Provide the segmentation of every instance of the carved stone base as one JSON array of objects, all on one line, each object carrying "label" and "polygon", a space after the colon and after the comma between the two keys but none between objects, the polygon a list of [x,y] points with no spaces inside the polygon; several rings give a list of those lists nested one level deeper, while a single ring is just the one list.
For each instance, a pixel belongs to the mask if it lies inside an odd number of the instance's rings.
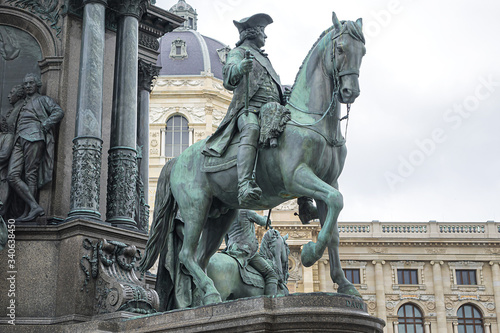
[{"label": "carved stone base", "polygon": [[369,315],[366,311],[366,304],[360,299],[355,297],[336,294],[316,293],[311,293],[272,298],[264,296],[244,299],[195,308],[152,315],[121,321],[114,321],[98,319],[87,323],[68,325],[64,328],[59,325],[37,327],[39,333],[68,331],[75,332],[167,332],[171,333],[208,332],[331,332],[354,333],[383,333],[384,321]]}]

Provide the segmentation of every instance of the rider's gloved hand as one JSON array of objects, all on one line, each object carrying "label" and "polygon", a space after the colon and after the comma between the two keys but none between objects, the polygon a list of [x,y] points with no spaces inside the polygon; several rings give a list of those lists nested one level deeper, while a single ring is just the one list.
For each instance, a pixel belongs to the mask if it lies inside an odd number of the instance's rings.
[{"label": "rider's gloved hand", "polygon": [[241,75],[244,75],[252,71],[253,67],[253,59],[244,59],[236,66],[238,66],[238,70]]}]

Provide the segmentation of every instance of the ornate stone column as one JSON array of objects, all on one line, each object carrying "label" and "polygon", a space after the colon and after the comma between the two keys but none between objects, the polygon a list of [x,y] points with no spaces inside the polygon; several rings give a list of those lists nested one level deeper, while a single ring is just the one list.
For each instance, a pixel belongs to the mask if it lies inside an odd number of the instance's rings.
[{"label": "ornate stone column", "polygon": [[491,333],[491,323],[486,323],[484,324],[485,332],[486,333]]},{"label": "ornate stone column", "polygon": [[432,261],[430,263],[433,267],[433,276],[434,286],[436,305],[437,331],[440,332],[447,332],[446,308],[445,310],[444,294],[442,276],[442,272],[441,265],[444,265],[443,261],[438,262]]},{"label": "ornate stone column", "polygon": [[137,146],[140,153],[140,158],[138,158],[138,171],[139,173],[137,185],[138,197],[138,210],[136,215],[136,219],[139,230],[143,231],[147,233],[148,229],[149,212],[148,197],[148,192],[149,174],[148,170],[149,162],[149,105],[150,95],[153,85],[153,80],[158,76],[160,68],[139,58],[138,69],[138,87],[137,132]]},{"label": "ornate stone column", "polygon": [[138,81],[138,21],[147,3],[147,0],[126,0],[117,2],[114,9],[118,12],[118,18],[116,42],[114,84],[111,129],[111,137],[108,164],[107,207],[106,220],[114,226],[127,229],[138,230],[135,218],[137,197],[136,192],[136,182],[138,173],[137,166],[137,113],[138,91],[137,87]]},{"label": "ornate stone column", "polygon": [[452,323],[453,327],[453,333],[458,333],[458,322],[455,321]]},{"label": "ornate stone column", "polygon": [[497,261],[492,261],[489,263],[492,267],[492,274],[493,290],[494,294],[495,308],[497,320],[497,324],[500,328],[500,269],[499,262]]},{"label": "ornate stone column", "polygon": [[104,67],[105,27],[105,9],[107,4],[107,0],[84,0],[83,20],[78,89],[75,135],[73,142],[72,178],[69,219],[82,218],[102,221],[99,211],[102,140],[103,79]]},{"label": "ornate stone column", "polygon": [[384,281],[383,266],[381,266],[385,264],[385,261],[375,261],[375,260],[371,263],[375,265],[375,272],[376,294],[377,316],[387,322],[386,313],[386,299],[384,285]]},{"label": "ornate stone column", "polygon": [[430,328],[430,322],[424,322],[424,333],[431,333]]}]

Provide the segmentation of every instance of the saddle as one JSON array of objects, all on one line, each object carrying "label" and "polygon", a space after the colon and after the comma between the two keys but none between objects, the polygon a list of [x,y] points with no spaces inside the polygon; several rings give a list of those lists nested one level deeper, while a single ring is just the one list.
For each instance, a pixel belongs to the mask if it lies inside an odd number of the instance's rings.
[{"label": "saddle", "polygon": [[[259,113],[260,117],[260,126],[259,149],[276,148],[278,144],[278,138],[284,130],[287,122],[291,119],[290,111],[283,106],[276,102],[269,102],[262,106]],[[226,151],[221,157],[205,156],[201,169],[202,172],[217,172],[229,169],[233,167],[237,164],[237,155],[240,138],[239,131],[234,136],[229,146]]]}]

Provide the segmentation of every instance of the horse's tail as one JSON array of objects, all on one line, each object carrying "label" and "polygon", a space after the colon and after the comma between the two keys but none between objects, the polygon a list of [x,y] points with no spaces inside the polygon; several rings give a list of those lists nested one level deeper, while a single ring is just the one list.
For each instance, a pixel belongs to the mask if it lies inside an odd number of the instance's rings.
[{"label": "horse's tail", "polygon": [[163,250],[166,244],[167,235],[172,231],[173,225],[173,221],[177,211],[177,205],[175,199],[172,194],[170,184],[170,174],[177,160],[176,158],[171,160],[163,167],[158,180],[155,202],[155,207],[152,225],[150,231],[150,235],[145,248],[145,254],[139,266],[139,270],[144,272],[151,268],[160,254]]}]

